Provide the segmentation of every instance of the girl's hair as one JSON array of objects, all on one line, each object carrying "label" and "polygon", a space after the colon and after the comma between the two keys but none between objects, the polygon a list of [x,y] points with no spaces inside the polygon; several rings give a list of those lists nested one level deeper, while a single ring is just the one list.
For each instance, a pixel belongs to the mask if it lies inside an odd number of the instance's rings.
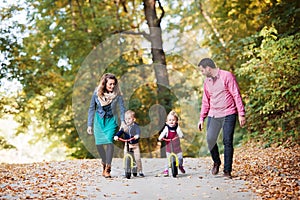
[{"label": "girl's hair", "polygon": [[98,94],[99,96],[103,96],[107,91],[106,89],[106,85],[108,81],[108,79],[113,79],[115,82],[114,92],[119,95],[120,93],[118,82],[118,81],[115,75],[110,73],[105,73],[107,74],[104,74],[101,78],[98,88]]},{"label": "girl's hair", "polygon": [[178,122],[179,118],[177,114],[173,109],[172,111],[170,111],[167,117],[172,116],[174,116]]}]

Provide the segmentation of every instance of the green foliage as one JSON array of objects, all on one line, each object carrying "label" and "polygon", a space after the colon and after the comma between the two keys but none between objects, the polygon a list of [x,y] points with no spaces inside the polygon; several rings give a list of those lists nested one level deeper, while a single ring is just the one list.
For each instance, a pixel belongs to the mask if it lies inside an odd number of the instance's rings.
[{"label": "green foliage", "polygon": [[[36,140],[47,138],[50,142],[49,148],[54,148],[62,142],[69,148],[73,155],[85,157],[91,156],[85,149],[75,129],[72,110],[72,99],[73,83],[77,72],[83,60],[93,48],[101,42],[113,32],[118,29],[120,20],[115,19],[116,8],[114,2],[92,1],[94,2],[80,1],[56,1],[48,0],[44,1],[26,1],[26,3],[12,8],[3,8],[2,19],[9,21],[17,7],[28,9],[27,15],[27,19],[30,23],[26,26],[17,22],[7,27],[1,28],[1,53],[7,54],[6,61],[1,68],[1,78],[17,79],[24,87],[15,100],[17,105],[17,113],[14,119],[21,124],[17,131],[19,133],[27,133],[31,128],[36,134]],[[23,36],[21,42],[17,39],[19,35]],[[8,100],[0,100],[4,103]]]},{"label": "green foliage", "polygon": [[0,150],[5,149],[16,149],[16,147],[14,145],[10,144],[6,141],[4,137],[0,136]]},{"label": "green foliage", "polygon": [[[248,134],[243,138],[247,139],[249,135],[262,141],[270,143],[275,142],[281,143],[281,142],[291,138],[294,142],[299,142],[299,129],[296,124],[299,124],[299,77],[299,62],[298,58],[299,46],[299,10],[299,3],[293,0],[277,1],[227,1],[215,0],[213,1],[196,1],[190,5],[198,6],[198,11],[189,7],[185,7],[182,22],[192,18],[199,26],[195,26],[204,29],[205,39],[201,44],[210,49],[211,55],[217,63],[220,68],[232,71],[236,74],[247,109],[247,124]],[[275,27],[269,30],[263,27]]]},{"label": "green foliage", "polygon": [[300,73],[300,58],[299,54],[300,48],[300,33],[290,36],[279,38],[276,29],[272,27],[269,28],[265,27],[258,36],[261,43],[258,47],[254,36],[251,41],[246,47],[243,55],[249,59],[237,72],[241,75],[248,78],[251,82],[246,93],[247,99],[247,112],[249,127],[249,131],[254,138],[272,143],[276,143],[280,144],[289,139],[295,142],[299,142],[299,127],[300,113],[299,108],[300,98],[300,85],[299,81]]},{"label": "green foliage", "polygon": [[[166,26],[163,31],[169,34],[169,39],[174,39],[174,49],[180,56],[166,53],[170,86],[162,96],[157,95],[157,87],[153,82],[155,78],[152,68],[148,51],[140,49],[125,53],[112,63],[105,71],[115,73],[118,77],[125,77],[121,85],[127,107],[136,111],[138,121],[143,127],[144,134],[151,134],[149,139],[142,139],[142,153],[149,153],[156,144],[157,132],[155,128],[165,121],[155,117],[155,108],[150,112],[152,105],[161,104],[160,99],[171,98],[172,105],[167,105],[166,110],[175,109],[181,118],[180,122],[186,136],[182,144],[185,150],[185,156],[196,156],[200,153],[207,153],[205,146],[205,135],[201,135],[196,128],[200,107],[198,100],[201,98],[201,79],[194,67],[200,59],[209,53],[216,61],[219,67],[235,72],[247,108],[248,134],[244,134],[245,130],[236,128],[236,145],[243,135],[270,143],[275,142],[279,144],[290,138],[295,142],[299,142],[299,20],[299,3],[293,0],[275,1],[264,0],[230,1],[217,0],[207,1],[172,1],[166,0],[164,5]],[[78,132],[86,132],[87,108],[89,100],[83,99],[81,103],[79,126],[75,128],[72,98],[75,77],[87,55],[100,44],[115,33],[133,28],[142,28],[145,20],[142,7],[135,1],[126,1],[125,8],[114,1],[104,1],[100,0],[90,1],[81,0],[77,1],[29,0],[23,4],[1,9],[1,19],[4,25],[0,29],[0,50],[4,57],[1,61],[1,79],[18,80],[22,85],[22,90],[13,97],[1,94],[0,108],[6,113],[15,115],[15,119],[20,125],[17,133],[26,133],[30,130],[36,133],[36,140],[47,139],[52,142],[49,148],[54,148],[63,143],[67,146],[71,156],[82,158],[90,158],[97,154],[95,148],[87,149],[94,145],[93,137],[86,135],[79,137]],[[90,80],[83,83],[82,90],[92,92],[99,77],[98,71],[88,71]],[[20,11],[26,11],[28,23],[23,25],[17,21],[7,23],[13,15]],[[105,59],[106,55],[95,55],[102,65],[101,59]],[[132,89],[133,84],[141,87]],[[152,134],[147,130],[155,130]],[[183,49],[180,43],[185,43]],[[200,46],[200,51],[194,50]],[[126,74],[131,75],[126,80]],[[2,140],[2,146],[6,145]],[[132,45],[137,45],[132,41]]]}]

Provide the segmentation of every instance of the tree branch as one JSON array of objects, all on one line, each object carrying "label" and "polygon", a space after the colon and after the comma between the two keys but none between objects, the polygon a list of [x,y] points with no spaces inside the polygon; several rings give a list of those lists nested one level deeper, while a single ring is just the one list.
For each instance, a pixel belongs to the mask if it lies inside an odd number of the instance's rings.
[{"label": "tree branch", "polygon": [[146,39],[147,39],[149,42],[151,38],[150,35],[143,31],[144,32],[140,32],[128,31],[116,31],[112,33],[114,34],[119,33],[123,34],[132,35],[141,35]]},{"label": "tree branch", "polygon": [[76,0],[76,4],[77,2],[79,12],[80,18],[83,24],[86,26],[85,20],[83,15],[82,12],[82,6],[81,6],[79,1],[77,0]]},{"label": "tree branch", "polygon": [[163,17],[164,17],[165,13],[165,12],[162,5],[161,4],[160,0],[157,0],[160,10],[161,8],[162,13],[158,21],[158,24],[160,24]]},{"label": "tree branch", "polygon": [[222,47],[222,49],[221,49],[224,53],[224,54],[228,56],[225,56],[225,60],[229,63],[230,68],[233,72],[234,68],[229,58],[228,54],[229,54],[226,49],[226,45],[223,39],[220,35],[217,29],[213,24],[213,22],[209,15],[203,10],[201,1],[199,1],[199,9],[201,13],[205,20],[212,30],[220,43],[221,43]]},{"label": "tree branch", "polygon": [[213,24],[212,20],[208,14],[204,11],[202,7],[202,3],[200,1],[199,4],[199,9],[202,15],[206,21],[213,31],[215,35],[218,39],[222,46],[222,47],[226,48],[224,47],[226,46],[224,41],[222,37],[220,35],[218,31]]}]

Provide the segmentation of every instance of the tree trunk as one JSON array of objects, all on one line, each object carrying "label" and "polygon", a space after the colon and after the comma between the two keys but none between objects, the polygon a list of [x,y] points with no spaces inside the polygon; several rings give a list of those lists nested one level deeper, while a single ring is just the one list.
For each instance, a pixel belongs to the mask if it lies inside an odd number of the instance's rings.
[{"label": "tree trunk", "polygon": [[[164,11],[159,1],[157,1],[162,12],[160,18],[157,17],[156,6],[156,0],[143,0],[144,6],[144,10],[147,23],[149,28],[150,34],[151,50],[152,58],[158,90],[158,96],[157,100],[159,105],[163,105],[167,113],[171,110],[171,101],[169,93],[169,84],[168,73],[166,67],[166,61],[165,54],[163,49],[162,40],[162,32],[160,24],[161,20],[164,15]],[[165,121],[166,115],[165,117],[165,112],[159,112],[159,120]],[[164,150],[164,146],[162,146],[161,153],[161,157],[165,157],[166,155]]]}]

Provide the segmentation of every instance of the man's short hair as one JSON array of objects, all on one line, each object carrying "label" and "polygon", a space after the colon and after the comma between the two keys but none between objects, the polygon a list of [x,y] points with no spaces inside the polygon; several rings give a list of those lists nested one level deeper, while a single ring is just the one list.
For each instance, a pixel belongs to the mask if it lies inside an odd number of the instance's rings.
[{"label": "man's short hair", "polygon": [[198,67],[203,66],[201,67],[206,68],[207,66],[211,68],[216,68],[216,66],[213,60],[209,58],[205,58],[203,59],[199,62]]}]

